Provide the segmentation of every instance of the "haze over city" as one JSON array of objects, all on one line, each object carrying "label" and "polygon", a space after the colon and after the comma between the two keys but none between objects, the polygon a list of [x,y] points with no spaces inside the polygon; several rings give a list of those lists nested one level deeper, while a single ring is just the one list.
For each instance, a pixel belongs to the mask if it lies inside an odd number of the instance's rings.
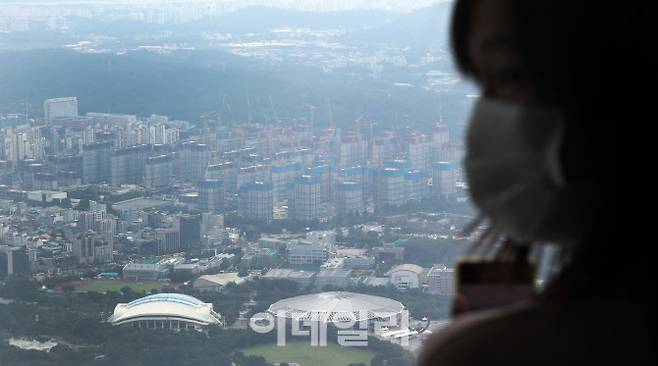
[{"label": "haze over city", "polygon": [[[0,296],[0,356],[13,362],[40,359],[45,364],[140,364],[286,365],[412,365],[426,337],[447,324],[454,288],[454,268],[457,258],[485,227],[464,234],[463,229],[475,219],[462,170],[464,124],[478,91],[454,69],[447,41],[450,1],[79,1],[0,1],[0,275],[3,281]],[[319,349],[297,334],[284,348],[276,345],[284,326],[268,333],[256,330],[295,321],[300,317],[322,323],[329,341]],[[352,329],[363,343],[346,347],[340,328],[347,321],[362,322]]]},{"label": "haze over city", "polygon": [[640,140],[650,132],[638,93],[646,84],[642,35],[651,34],[641,18],[652,13],[635,2],[541,0],[0,0],[0,366],[180,366],[260,366],[655,365],[653,256],[641,252],[647,237],[626,205],[642,196],[640,169],[620,169],[651,153],[635,151],[653,146]]}]

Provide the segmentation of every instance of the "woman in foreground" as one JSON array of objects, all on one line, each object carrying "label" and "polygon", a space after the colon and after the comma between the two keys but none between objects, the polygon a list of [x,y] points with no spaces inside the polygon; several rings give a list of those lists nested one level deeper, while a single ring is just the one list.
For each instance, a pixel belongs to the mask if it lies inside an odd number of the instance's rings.
[{"label": "woman in foreground", "polygon": [[428,341],[419,360],[420,365],[633,365],[654,364],[654,286],[649,270],[654,261],[637,250],[643,243],[629,235],[622,239],[618,233],[623,230],[630,232],[640,231],[621,207],[628,195],[621,182],[629,178],[617,173],[631,151],[620,146],[621,131],[641,122],[635,119],[637,106],[631,95],[638,83],[632,72],[639,66],[633,58],[644,45],[638,44],[639,16],[622,3],[608,5],[601,1],[456,0],[452,23],[452,47],[460,70],[481,88],[481,96],[473,111],[466,139],[466,155],[464,166],[474,203],[489,222],[490,232],[519,248],[552,244],[560,249],[560,271],[543,292],[523,301],[489,310],[469,311],[469,302],[458,295],[453,323]]}]

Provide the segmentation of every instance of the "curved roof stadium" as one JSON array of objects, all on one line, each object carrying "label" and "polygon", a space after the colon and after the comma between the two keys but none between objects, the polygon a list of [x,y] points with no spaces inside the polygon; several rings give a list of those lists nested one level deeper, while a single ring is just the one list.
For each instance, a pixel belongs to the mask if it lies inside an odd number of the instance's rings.
[{"label": "curved roof stadium", "polygon": [[341,291],[337,292],[327,292],[298,296],[278,301],[269,307],[268,312],[277,316],[284,316],[289,319],[319,321],[328,323],[347,322],[354,322],[381,318],[386,319],[400,314],[405,308],[403,304],[395,300],[383,297]]},{"label": "curved roof stadium", "polygon": [[[213,310],[213,305],[209,303],[204,303],[197,299],[187,295],[175,293],[161,293],[143,297],[127,303],[121,303],[116,306],[113,314],[109,321],[114,325],[118,325],[135,322],[147,321],[176,321],[197,326],[205,326],[215,324],[221,324],[221,316]],[[151,327],[146,322],[146,327]],[[162,327],[168,327],[163,324]]]}]

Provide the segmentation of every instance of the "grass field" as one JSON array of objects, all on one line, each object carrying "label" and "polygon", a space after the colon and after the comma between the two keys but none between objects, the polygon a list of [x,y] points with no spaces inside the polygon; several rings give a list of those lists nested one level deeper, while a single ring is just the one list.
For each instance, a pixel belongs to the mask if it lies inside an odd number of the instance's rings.
[{"label": "grass field", "polygon": [[107,291],[120,291],[122,287],[129,286],[134,292],[141,293],[144,291],[149,292],[154,288],[159,290],[162,286],[162,283],[154,281],[134,282],[126,282],[118,280],[94,280],[83,283],[78,288],[77,286],[76,291],[85,292],[94,291],[103,293]]},{"label": "grass field", "polygon": [[343,347],[334,343],[329,343],[323,347],[312,347],[309,342],[289,342],[283,347],[278,347],[275,345],[265,345],[250,347],[241,350],[244,354],[262,356],[270,363],[288,362],[289,363],[294,362],[304,366],[345,366],[351,363],[362,363],[369,365],[375,353],[366,349],[355,347]]}]

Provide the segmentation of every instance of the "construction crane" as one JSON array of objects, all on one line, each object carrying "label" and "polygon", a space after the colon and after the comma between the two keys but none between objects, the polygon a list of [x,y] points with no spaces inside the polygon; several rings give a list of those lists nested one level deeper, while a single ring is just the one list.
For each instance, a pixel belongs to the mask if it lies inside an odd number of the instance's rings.
[{"label": "construction crane", "polygon": [[270,105],[274,120],[279,124],[281,123],[281,122],[280,118],[279,118],[273,103],[271,95],[268,96]]},{"label": "construction crane", "polygon": [[306,107],[308,107],[309,111],[309,120],[311,132],[313,132],[314,128],[314,117],[316,108],[314,105],[306,103]]},{"label": "construction crane", "polygon": [[255,96],[256,105],[257,105],[259,113],[260,113],[261,117],[265,119],[265,121],[269,123],[271,119],[271,116],[268,115],[262,105],[259,97],[257,96]]},{"label": "construction crane", "polygon": [[443,94],[441,93],[439,93],[439,123],[443,123]]},{"label": "construction crane", "polygon": [[327,111],[328,119],[331,127],[335,130],[336,127],[332,110],[331,99],[327,97],[325,99],[325,107]]},{"label": "construction crane", "polygon": [[224,122],[224,113],[226,110],[230,114],[230,118],[231,122],[234,118],[234,117],[231,106],[228,102],[227,100],[227,96],[224,92],[223,96],[222,101],[221,111],[220,109],[219,117],[221,122]]},{"label": "construction crane", "polygon": [[248,116],[247,114],[248,120],[248,124],[251,124],[252,122],[252,116],[251,103],[250,98],[248,93],[247,95],[247,110]]},{"label": "construction crane", "polygon": [[202,123],[202,127],[207,127],[214,118],[214,117],[221,118],[218,114],[220,113],[214,110],[213,111],[205,112],[200,115],[200,122]]},{"label": "construction crane", "polygon": [[365,115],[365,113],[363,113],[356,119],[355,124],[357,135],[360,139],[361,135],[361,122]]}]

